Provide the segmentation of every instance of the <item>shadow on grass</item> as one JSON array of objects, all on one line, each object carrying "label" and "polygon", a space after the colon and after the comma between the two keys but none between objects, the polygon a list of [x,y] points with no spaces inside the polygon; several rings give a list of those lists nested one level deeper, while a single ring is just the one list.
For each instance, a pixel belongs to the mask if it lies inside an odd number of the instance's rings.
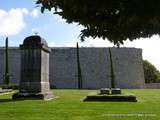
[{"label": "shadow on grass", "polygon": [[12,102],[23,101],[25,100],[19,100],[7,99],[0,99],[0,103],[5,103]]}]

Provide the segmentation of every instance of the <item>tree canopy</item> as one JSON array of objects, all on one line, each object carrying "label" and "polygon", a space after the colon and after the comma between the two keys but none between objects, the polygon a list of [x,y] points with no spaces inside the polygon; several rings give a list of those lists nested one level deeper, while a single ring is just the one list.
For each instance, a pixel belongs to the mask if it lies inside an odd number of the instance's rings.
[{"label": "tree canopy", "polygon": [[84,40],[86,36],[87,37],[91,37],[90,36],[94,38],[98,37],[100,38],[107,39],[115,44],[123,44],[123,40],[124,41],[128,39],[132,41],[133,40],[137,38],[144,37],[142,38],[150,37],[155,34],[160,34],[160,1],[158,0],[37,0],[37,4],[41,5],[41,12],[44,12],[45,9],[52,10],[53,7],[54,9],[54,14],[56,14],[60,15],[63,19],[66,19],[66,22],[69,23],[75,22],[79,24],[84,26],[84,29],[82,30],[80,35],[82,40]]}]

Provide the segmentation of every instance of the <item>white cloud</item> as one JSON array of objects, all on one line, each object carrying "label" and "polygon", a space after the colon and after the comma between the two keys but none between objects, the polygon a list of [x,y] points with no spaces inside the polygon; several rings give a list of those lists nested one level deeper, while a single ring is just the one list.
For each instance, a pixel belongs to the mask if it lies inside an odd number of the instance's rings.
[{"label": "white cloud", "polygon": [[100,39],[96,38],[95,39],[89,38],[87,39],[83,42],[80,43],[80,46],[85,47],[113,47],[113,44],[111,43],[107,40]]},{"label": "white cloud", "polygon": [[[120,46],[122,47],[130,47],[141,48],[143,51],[143,59],[145,59],[149,61],[156,66],[156,68],[160,70],[160,57],[159,53],[160,49],[160,40],[159,36],[154,35],[156,36],[152,36],[154,37],[143,39],[145,38],[137,39],[133,41],[132,42],[128,40],[125,42],[123,43],[125,44]],[[107,40],[104,40],[96,38],[97,39],[88,38],[90,39],[85,39],[87,40],[83,42],[79,42],[79,46],[84,47],[113,47],[114,45]],[[63,46],[70,47],[76,47],[76,41],[72,41],[72,42],[66,44]]]},{"label": "white cloud", "polygon": [[[113,44],[111,43],[107,40],[100,39],[96,38],[97,39],[89,38],[87,39],[83,42],[78,42],[79,44],[79,46],[84,47],[113,47]],[[71,41],[73,42],[66,43],[65,46],[68,47],[76,47],[76,41]]]},{"label": "white cloud", "polygon": [[17,44],[17,42],[12,40],[12,39],[9,40],[9,44],[10,48],[12,45],[14,48],[15,44]]},{"label": "white cloud", "polygon": [[49,47],[56,47],[56,46],[55,42],[51,41],[53,42],[49,42],[48,46],[49,44]]},{"label": "white cloud", "polygon": [[31,16],[36,17],[38,17],[40,13],[41,12],[37,9],[33,9],[32,13],[31,11]]},{"label": "white cloud", "polygon": [[24,18],[25,14],[26,15],[30,16],[29,15],[33,17],[38,17],[40,13],[38,9],[34,9],[31,11],[27,10],[29,9],[23,8],[13,8],[8,11],[6,11],[2,9],[0,9],[0,36],[8,36],[15,35],[19,33],[25,28],[26,24]]},{"label": "white cloud", "polygon": [[139,39],[135,40],[132,42],[129,41],[129,40],[124,43],[124,46],[128,47],[132,47],[141,48],[143,49],[143,59],[145,59],[149,61],[153,64],[160,70],[160,54],[159,56],[160,46],[159,48],[160,44],[160,40],[159,36],[155,36],[157,35],[153,36],[154,37],[144,39],[144,38]]},{"label": "white cloud", "polygon": [[72,42],[67,43],[63,46],[66,47],[76,47],[76,43],[78,43],[76,41],[72,41]]},{"label": "white cloud", "polygon": [[29,14],[29,13],[28,9],[24,8],[22,8],[22,12],[27,15]]},{"label": "white cloud", "polygon": [[18,34],[25,26],[24,18],[24,14],[27,14],[28,10],[27,12],[27,9],[23,9],[17,8],[16,9],[12,9],[8,11],[8,12],[1,9],[0,10],[0,36],[4,36],[4,35],[6,36]]},{"label": "white cloud", "polygon": [[32,28],[32,33],[35,34],[39,34],[40,30],[39,28]]}]

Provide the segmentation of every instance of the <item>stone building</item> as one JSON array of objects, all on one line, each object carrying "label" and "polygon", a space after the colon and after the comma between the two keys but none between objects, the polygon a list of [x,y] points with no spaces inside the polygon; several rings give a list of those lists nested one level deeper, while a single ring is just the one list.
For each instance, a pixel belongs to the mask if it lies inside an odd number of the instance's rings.
[{"label": "stone building", "polygon": [[[145,86],[142,57],[142,49],[132,48],[111,48],[112,52],[113,63],[115,75],[116,87],[125,88],[144,88]],[[110,68],[109,53],[109,49],[107,48],[89,48],[81,47],[83,48],[79,48],[79,54],[80,62],[82,77],[82,87],[85,88],[93,89],[105,87],[110,87]],[[61,88],[77,88],[78,86],[78,76],[76,48],[66,47],[53,47],[55,48],[51,48],[50,59],[50,70],[49,79],[52,87]],[[9,48],[10,72],[12,75],[11,82],[19,84],[18,83],[20,79],[20,72],[21,70],[20,65],[21,61],[20,56],[20,52],[19,48],[15,47]],[[2,85],[2,79],[4,72],[4,64],[5,60],[4,55],[4,48],[0,48],[0,82]]]}]

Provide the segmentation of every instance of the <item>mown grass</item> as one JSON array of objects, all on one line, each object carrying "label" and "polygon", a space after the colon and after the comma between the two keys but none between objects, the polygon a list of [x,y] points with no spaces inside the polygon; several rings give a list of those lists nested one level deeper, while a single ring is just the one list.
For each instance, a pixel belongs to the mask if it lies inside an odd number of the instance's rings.
[{"label": "mown grass", "polygon": [[[151,90],[123,90],[124,93],[137,95],[138,101],[139,102],[87,102],[83,102],[82,99],[87,95],[93,92],[97,92],[94,90],[53,90],[54,95],[59,97],[57,99],[49,101],[37,100],[32,100],[12,101],[11,99],[12,93],[5,95],[0,95],[0,120],[160,120],[160,90],[155,89]],[[145,115],[153,114],[153,116],[145,116]],[[128,116],[126,115],[130,115],[133,114],[133,116]],[[115,116],[119,114],[121,115],[117,116]],[[135,115],[138,114],[137,116]],[[125,115],[127,116],[122,116]]]}]

